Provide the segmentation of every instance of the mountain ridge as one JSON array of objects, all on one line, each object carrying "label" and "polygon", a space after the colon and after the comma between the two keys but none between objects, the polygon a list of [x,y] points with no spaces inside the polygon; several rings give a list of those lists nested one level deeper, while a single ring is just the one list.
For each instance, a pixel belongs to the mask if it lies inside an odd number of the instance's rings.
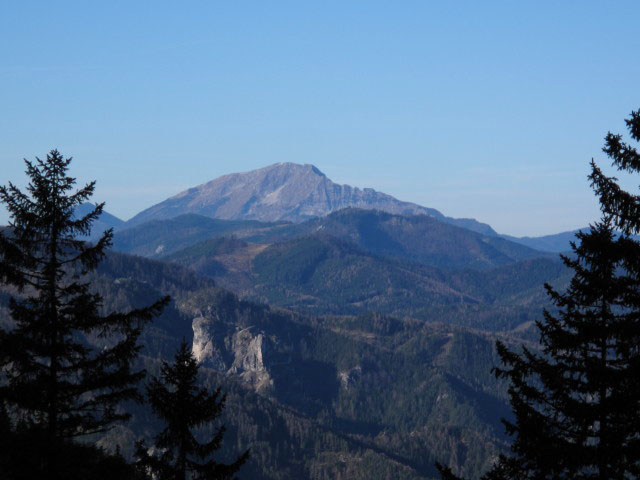
[{"label": "mountain ridge", "polygon": [[[125,225],[125,221],[104,210],[101,214],[93,223],[90,235],[88,236],[90,240],[95,240],[101,237],[105,231],[112,228],[114,230],[122,227]],[[92,212],[95,208],[95,204],[88,202],[82,204],[75,207],[74,212],[74,218],[80,218]]]},{"label": "mountain ridge", "polygon": [[184,214],[169,220],[153,220],[141,225],[117,232],[114,241],[114,249],[127,253],[132,253],[150,257],[163,257],[174,252],[214,237],[233,235],[252,243],[269,244],[290,240],[296,237],[322,232],[350,241],[371,252],[383,255],[445,268],[460,268],[483,269],[528,258],[549,256],[549,253],[540,252],[497,236],[489,236],[447,223],[426,215],[397,215],[377,210],[367,210],[356,208],[347,208],[300,223],[246,221],[213,219],[196,214]]},{"label": "mountain ridge", "polygon": [[138,213],[127,222],[127,227],[136,226],[151,220],[165,220],[186,213],[193,213],[213,218],[230,220],[289,221],[297,223],[316,217],[322,217],[341,209],[351,207],[379,210],[394,214],[407,215],[424,214],[486,235],[497,236],[496,232],[488,225],[469,218],[457,219],[447,217],[435,209],[400,200],[371,188],[360,188],[335,183],[316,167],[310,164],[299,164],[287,162],[274,164],[258,169],[245,172],[227,174],[179,193]]},{"label": "mountain ridge", "polygon": [[[269,245],[248,243],[235,237],[217,237],[165,256],[160,260],[174,262],[213,279],[216,284],[250,300],[313,314],[358,314],[374,311],[400,318],[409,317],[425,321],[446,317],[452,320],[456,312],[465,317],[464,313],[477,308],[494,311],[493,319],[486,318],[473,326],[485,329],[512,328],[533,319],[547,304],[542,283],[565,282],[565,269],[558,259],[544,257],[524,259],[506,264],[499,263],[488,270],[457,270],[443,269],[369,251],[347,238],[336,238],[329,233],[315,232]],[[513,321],[505,321],[499,311],[509,309]]]}]

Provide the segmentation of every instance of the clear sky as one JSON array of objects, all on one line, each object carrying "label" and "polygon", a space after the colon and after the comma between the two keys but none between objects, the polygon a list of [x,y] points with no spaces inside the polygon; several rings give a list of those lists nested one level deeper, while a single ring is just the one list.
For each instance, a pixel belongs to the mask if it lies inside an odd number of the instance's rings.
[{"label": "clear sky", "polygon": [[[600,150],[607,130],[625,133],[624,118],[640,106],[640,3],[636,1],[321,1],[173,1],[37,2],[25,0],[0,2],[0,185],[10,180],[23,185],[23,158],[43,157],[52,147],[73,158],[72,173],[81,180],[98,180],[96,200],[107,201],[107,210],[124,219],[184,189],[227,173],[249,170],[282,161],[314,164],[335,182],[373,188],[439,210],[448,216],[476,218],[492,225],[498,232],[516,235],[550,234],[583,226],[598,217],[597,204],[586,182],[590,157],[608,163]],[[6,213],[0,212],[0,224],[7,221]]]}]

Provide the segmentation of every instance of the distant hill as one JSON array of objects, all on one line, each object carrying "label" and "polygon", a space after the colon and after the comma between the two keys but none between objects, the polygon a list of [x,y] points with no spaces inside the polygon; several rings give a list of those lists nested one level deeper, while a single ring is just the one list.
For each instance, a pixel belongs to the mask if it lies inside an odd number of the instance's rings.
[{"label": "distant hill", "polygon": [[275,223],[264,223],[256,221],[239,221],[214,219],[194,214],[186,214],[167,220],[155,220],[130,228],[119,230],[116,234],[114,239],[113,248],[118,251],[152,258],[162,256],[210,238],[221,235],[228,235],[233,233],[252,232],[258,233],[264,230],[279,225]]},{"label": "distant hill", "polygon": [[436,219],[426,215],[396,215],[380,211],[347,208],[300,224],[281,225],[257,231],[248,231],[241,237],[250,242],[270,244],[302,236],[319,233],[333,236],[354,243],[364,250],[379,255],[417,262],[421,264],[451,269],[487,269],[527,259],[545,257],[557,257],[547,252],[541,252],[499,237],[480,234]]},{"label": "distant hill", "polygon": [[306,233],[324,233],[353,242],[362,248],[372,253],[414,261],[427,265],[448,268],[461,268],[484,269],[519,261],[549,255],[498,237],[484,235],[455,226],[426,215],[415,215],[409,216],[395,215],[384,212],[351,208],[332,213],[326,217],[308,221],[299,227]]},{"label": "distant hill", "polygon": [[429,303],[474,302],[478,301],[450,287],[424,270],[368,254],[353,244],[327,235],[312,235],[255,250],[254,256],[249,251],[251,245],[236,239],[219,239],[211,240],[165,257],[216,279],[227,286],[227,278],[242,269],[251,281],[251,297],[263,298],[266,303],[288,306],[307,305],[310,311],[325,313],[356,313],[369,310],[391,313],[394,304],[406,307],[409,303],[418,302],[421,306]]},{"label": "distant hill", "polygon": [[[502,238],[542,251],[561,253],[571,252],[571,242],[579,242],[575,235],[581,232],[587,232],[589,227],[550,235],[538,237],[513,237],[506,235],[500,235]],[[632,237],[636,240],[640,240],[640,236],[636,235]]]},{"label": "distant hill", "polygon": [[[103,232],[111,228],[116,229],[124,225],[124,221],[105,211],[101,215],[97,220],[93,222],[93,227],[89,238],[92,239],[99,238]],[[74,215],[79,218],[91,212],[95,207],[95,205],[90,203],[85,203],[75,208]]]},{"label": "distant hill", "polygon": [[[545,259],[532,260],[477,273],[442,270],[376,256],[361,250],[351,243],[326,235],[319,234],[269,246],[255,257],[252,264],[255,296],[269,303],[291,307],[317,313],[345,313],[356,314],[368,311],[377,311],[400,317],[409,316],[425,320],[438,320],[442,311],[466,309],[483,304],[488,306],[496,304],[512,307],[527,305],[528,296],[533,294],[547,304],[542,283],[562,277],[566,270],[559,262]],[[490,325],[477,323],[476,328],[493,329],[509,329],[504,325]],[[521,320],[514,310],[512,327]],[[540,304],[535,301],[538,314]]]},{"label": "distant hill", "polygon": [[588,228],[574,230],[560,233],[537,237],[515,237],[507,235],[501,235],[502,238],[524,245],[537,250],[560,253],[563,252],[567,252],[571,250],[570,242],[577,240],[575,236],[578,232],[588,230]]},{"label": "distant hill", "polygon": [[246,298],[316,314],[357,314],[369,311],[376,311],[400,317],[408,316],[426,321],[438,320],[490,330],[508,330],[536,318],[549,302],[543,287],[544,282],[563,283],[567,281],[567,270],[558,259],[538,258],[511,263],[488,270],[445,270],[399,259],[381,256],[368,252],[351,242],[322,233],[318,233],[268,245],[248,243],[236,238],[217,238],[208,240],[162,258],[180,264],[214,279],[216,283]]},{"label": "distant hill", "polygon": [[377,254],[444,268],[457,268],[486,269],[518,261],[550,255],[498,237],[484,235],[440,221],[428,215],[401,216],[384,212],[349,208],[301,223],[266,223],[254,221],[241,221],[217,220],[193,214],[180,216],[170,220],[152,221],[117,233],[114,244],[115,250],[151,257],[161,257],[213,237],[234,235],[251,243],[271,244],[310,234],[323,233],[354,243],[364,250]]},{"label": "distant hill", "polygon": [[189,212],[213,218],[232,220],[257,220],[265,222],[282,221],[300,222],[316,217],[322,217],[338,210],[350,207],[380,210],[395,214],[411,215],[422,214],[488,235],[497,235],[490,226],[471,219],[455,219],[446,217],[437,210],[398,200],[391,196],[368,188],[363,189],[334,183],[313,165],[301,165],[293,163],[280,163],[248,172],[226,175],[182,192],[139,213],[126,223],[132,227],[153,220],[166,220]]}]

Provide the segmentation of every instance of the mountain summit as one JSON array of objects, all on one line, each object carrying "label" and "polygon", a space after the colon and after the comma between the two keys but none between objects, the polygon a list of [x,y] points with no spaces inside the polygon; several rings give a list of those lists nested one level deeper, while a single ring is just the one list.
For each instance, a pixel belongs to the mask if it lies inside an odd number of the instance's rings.
[{"label": "mountain summit", "polygon": [[129,221],[128,225],[136,225],[152,220],[166,220],[189,212],[213,218],[233,220],[285,221],[300,222],[316,217],[322,217],[341,209],[349,207],[379,210],[394,214],[411,215],[423,214],[486,234],[495,235],[490,226],[468,219],[452,219],[444,216],[437,210],[398,200],[391,196],[368,188],[361,189],[347,185],[340,185],[333,182],[315,166],[308,164],[278,163],[257,170],[226,175],[182,192],[139,213]]}]

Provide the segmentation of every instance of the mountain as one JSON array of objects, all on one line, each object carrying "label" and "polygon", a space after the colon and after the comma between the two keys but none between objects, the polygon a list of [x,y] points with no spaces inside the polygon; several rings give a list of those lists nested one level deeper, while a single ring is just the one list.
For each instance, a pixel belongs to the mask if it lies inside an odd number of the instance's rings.
[{"label": "mountain", "polygon": [[232,220],[286,221],[299,222],[316,217],[321,217],[338,210],[348,207],[379,210],[391,213],[409,215],[423,214],[488,235],[497,235],[490,226],[471,219],[455,219],[444,216],[437,210],[398,200],[391,196],[368,188],[361,189],[347,185],[339,185],[333,182],[314,166],[309,164],[280,163],[249,172],[229,174],[182,192],[139,213],[127,222],[129,226],[139,225],[152,220],[165,220],[187,213],[194,213],[212,218]]},{"label": "mountain", "polygon": [[166,220],[155,220],[130,228],[120,230],[114,235],[113,248],[118,251],[152,258],[166,255],[204,240],[221,235],[237,234],[241,235],[247,232],[257,234],[265,229],[269,229],[280,224],[254,221],[222,220],[210,218],[194,214],[186,214]]},{"label": "mountain", "polygon": [[298,226],[307,234],[322,233],[353,242],[365,250],[380,255],[414,261],[426,265],[447,268],[456,268],[486,269],[519,261],[549,255],[498,237],[477,233],[464,228],[458,227],[426,215],[396,215],[384,212],[349,208],[331,214],[325,217],[311,220]]},{"label": "mountain", "polygon": [[[535,249],[541,251],[560,253],[564,253],[571,252],[571,242],[578,242],[576,235],[580,232],[588,232],[590,227],[585,227],[585,228],[554,234],[538,237],[513,237],[506,235],[499,235],[503,238]],[[640,236],[635,235],[631,237],[636,241],[640,240]]]},{"label": "mountain", "polygon": [[404,216],[377,211],[350,208],[298,224],[219,220],[190,214],[163,221],[154,221],[117,233],[114,245],[116,249],[178,263],[210,278],[243,298],[317,314],[358,314],[372,310],[401,317],[409,316],[426,321],[434,319],[491,330],[506,330],[532,321],[548,303],[542,284],[556,280],[562,281],[565,270],[555,255],[534,250],[498,237],[486,236],[439,221],[426,215]]},{"label": "mountain", "polygon": [[378,211],[347,208],[320,218],[316,218],[300,223],[217,220],[193,214],[182,215],[169,220],[155,220],[129,229],[117,231],[113,248],[124,253],[133,253],[149,257],[161,257],[196,244],[209,238],[232,235],[252,243],[266,245],[293,239],[301,236],[323,233],[354,243],[368,252],[443,268],[455,268],[486,269],[518,261],[550,255],[495,236],[481,234],[449,224],[427,215],[396,215]]},{"label": "mountain", "polygon": [[[103,232],[111,228],[115,229],[125,225],[124,221],[105,211],[103,211],[99,218],[93,222],[91,234],[89,236],[90,239],[95,239],[100,237]],[[95,208],[95,205],[90,203],[85,203],[75,207],[74,215],[76,218],[80,218],[89,213]]]},{"label": "mountain", "polygon": [[489,330],[508,330],[535,319],[549,303],[543,287],[544,282],[566,283],[567,270],[559,260],[544,258],[530,259],[487,270],[446,270],[373,254],[350,242],[323,233],[304,236],[270,245],[248,243],[236,238],[213,238],[162,258],[190,268],[199,273],[214,279],[216,283],[246,298],[314,314],[358,314],[375,311],[402,318],[407,316],[425,321],[437,320]]},{"label": "mountain", "polygon": [[570,242],[576,241],[575,235],[581,231],[585,231],[589,229],[586,228],[575,230],[537,237],[515,237],[507,235],[499,235],[503,238],[529,247],[537,250],[560,253],[563,252],[569,252],[571,249]]}]

